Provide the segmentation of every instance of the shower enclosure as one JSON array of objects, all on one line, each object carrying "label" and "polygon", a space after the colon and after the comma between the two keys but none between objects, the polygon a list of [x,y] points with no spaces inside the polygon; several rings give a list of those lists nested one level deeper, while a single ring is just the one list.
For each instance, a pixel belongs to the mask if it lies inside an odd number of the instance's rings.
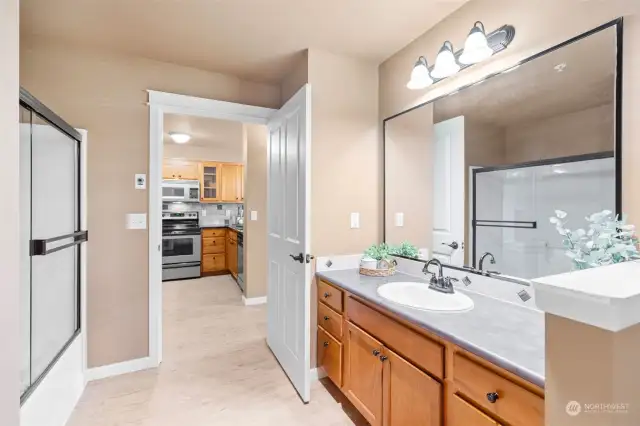
[{"label": "shower enclosure", "polygon": [[473,265],[478,268],[480,256],[487,251],[495,256],[496,263],[491,265],[485,262],[484,269],[492,269],[504,274],[528,279],[571,271],[571,261],[565,254],[561,236],[549,221],[555,210],[567,211],[567,228],[576,229],[586,226],[585,217],[593,213],[604,210],[616,211],[616,166],[613,152],[598,153],[501,167],[480,168],[473,171],[472,212],[472,247]]},{"label": "shower enclosure", "polygon": [[81,230],[80,193],[80,151],[81,135],[25,90],[20,91],[20,231],[21,293],[20,297],[21,319],[21,404],[29,396],[80,333],[80,307],[81,243],[87,240],[87,232]]}]

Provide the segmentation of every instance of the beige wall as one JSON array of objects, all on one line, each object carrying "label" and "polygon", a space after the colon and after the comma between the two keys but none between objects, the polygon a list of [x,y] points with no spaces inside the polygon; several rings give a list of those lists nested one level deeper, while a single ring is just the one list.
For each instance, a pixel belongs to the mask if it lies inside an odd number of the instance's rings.
[{"label": "beige wall", "polygon": [[150,60],[50,44],[42,40],[22,40],[20,83],[72,125],[87,129],[91,147],[88,154],[88,226],[90,233],[88,264],[88,367],[95,367],[148,356],[148,231],[125,230],[125,213],[148,211],[148,195],[146,191],[135,190],[133,184],[134,173],[148,173],[148,136],[149,126],[146,88],[156,90],[277,108],[280,103],[279,87],[248,83],[232,76],[208,72]]},{"label": "beige wall", "polygon": [[[1,208],[0,213],[0,222],[5,227],[0,246],[0,339],[3,347],[0,353],[0,425],[19,425],[19,362],[18,355],[20,346],[19,329],[19,249],[19,212],[17,208]],[[18,59],[19,52],[18,13],[18,0],[9,0],[0,2],[0,63],[2,64],[0,74],[0,141],[0,157],[3,161],[3,165],[0,169],[0,180],[4,185],[2,205],[19,206],[19,138],[18,134],[19,88]]]},{"label": "beige wall", "polygon": [[[246,230],[244,242],[245,264],[245,282],[246,286],[245,297],[252,298],[266,296],[267,292],[267,168],[267,138],[268,134],[267,127],[262,125],[249,124],[244,126],[246,153],[245,182],[245,225]],[[251,211],[257,211],[258,217],[256,221],[249,220]]]},{"label": "beige wall", "polygon": [[614,150],[615,143],[614,104],[608,104],[597,107],[530,123],[523,123],[505,128],[506,157],[507,163],[518,163],[538,160]]},{"label": "beige wall", "polygon": [[[432,252],[433,236],[433,145],[433,105],[430,104],[407,113],[387,122],[385,130],[385,231],[385,242],[392,244],[399,244],[403,242],[409,242],[421,249],[425,248]],[[395,216],[398,212],[404,214],[404,222],[402,227],[395,226]]]},{"label": "beige wall", "polygon": [[281,99],[283,103],[292,97],[302,86],[308,82],[308,75],[309,71],[308,60],[308,50],[299,53],[299,58],[295,61],[293,69],[289,73],[283,80],[281,83]]},{"label": "beige wall", "polygon": [[[308,51],[308,79],[311,84],[312,102],[312,173],[311,177],[312,195],[312,253],[317,256],[332,254],[349,254],[361,252],[373,243],[381,239],[381,159],[381,147],[378,143],[378,73],[376,64],[314,49]],[[360,212],[360,229],[350,229],[350,212]]]},{"label": "beige wall", "polygon": [[[634,165],[640,158],[640,145],[633,142],[640,139],[640,122],[634,118],[640,108],[640,80],[636,77],[640,64],[640,3],[628,0],[588,1],[569,0],[562,2],[543,0],[527,2],[516,2],[509,0],[472,0],[383,63],[380,67],[380,118],[384,118],[478,80],[490,73],[507,68],[527,57],[625,14],[624,51],[623,145],[623,209],[628,213],[631,222],[640,222],[640,192],[634,189],[634,183],[640,181],[640,169]],[[461,47],[472,23],[480,19],[489,30],[504,24],[513,24],[516,29],[516,37],[508,49],[486,63],[466,70],[454,78],[440,83],[425,91],[409,91],[405,86],[415,59],[425,53],[432,62],[442,42],[450,38],[454,46]]]},{"label": "beige wall", "polygon": [[237,144],[232,147],[217,147],[191,146],[186,144],[164,143],[163,159],[186,159],[198,161],[214,161],[239,163],[243,163],[243,140],[242,127],[239,127],[239,131],[237,137]]}]

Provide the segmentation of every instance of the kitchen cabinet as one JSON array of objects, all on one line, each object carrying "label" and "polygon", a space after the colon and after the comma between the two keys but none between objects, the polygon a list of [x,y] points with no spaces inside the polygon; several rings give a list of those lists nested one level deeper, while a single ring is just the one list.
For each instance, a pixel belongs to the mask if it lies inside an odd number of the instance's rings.
[{"label": "kitchen cabinet", "polygon": [[201,272],[203,275],[210,274],[216,274],[224,272],[227,268],[226,249],[227,230],[223,228],[221,229],[210,229],[202,229],[201,245],[202,249]]},{"label": "kitchen cabinet", "polygon": [[225,202],[233,202],[238,203],[243,201],[243,171],[244,167],[242,165],[229,163],[221,163],[221,196],[220,201]]},{"label": "kitchen cabinet", "polygon": [[202,265],[202,272],[205,273],[222,272],[226,270],[226,261],[225,254],[203,254]]},{"label": "kitchen cabinet", "polygon": [[404,319],[373,302],[366,301],[320,278],[317,282],[318,365],[339,388],[361,414],[374,426],[542,426],[544,422],[544,390],[517,376]]},{"label": "kitchen cabinet", "polygon": [[199,172],[198,163],[189,161],[171,160],[166,160],[163,164],[163,179],[190,180],[199,180]]},{"label": "kitchen cabinet", "polygon": [[237,242],[237,235],[236,231],[230,230],[226,233],[228,234],[226,248],[227,267],[234,278],[237,279],[238,271],[238,260],[237,249],[238,251]]},{"label": "kitchen cabinet", "polygon": [[220,185],[221,171],[221,167],[220,163],[212,162],[204,162],[200,164],[200,180],[201,192],[200,196],[202,202],[217,202],[221,201]]}]

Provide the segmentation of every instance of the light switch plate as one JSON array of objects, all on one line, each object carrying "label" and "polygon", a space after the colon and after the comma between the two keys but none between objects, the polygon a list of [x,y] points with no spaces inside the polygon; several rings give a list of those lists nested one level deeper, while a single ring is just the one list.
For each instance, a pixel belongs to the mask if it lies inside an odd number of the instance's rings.
[{"label": "light switch plate", "polygon": [[257,221],[258,219],[258,212],[254,210],[250,211],[250,220],[253,221]]},{"label": "light switch plate", "polygon": [[360,220],[359,213],[357,212],[353,212],[350,217],[351,225],[351,229],[356,229],[360,227]]},{"label": "light switch plate", "polygon": [[147,217],[146,213],[135,213],[131,214],[126,214],[126,229],[146,229],[147,225]]},{"label": "light switch plate", "polygon": [[135,174],[135,189],[146,189],[146,175],[144,174]]},{"label": "light switch plate", "polygon": [[395,226],[398,227],[403,227],[404,223],[404,214],[402,213],[396,213],[395,216]]}]

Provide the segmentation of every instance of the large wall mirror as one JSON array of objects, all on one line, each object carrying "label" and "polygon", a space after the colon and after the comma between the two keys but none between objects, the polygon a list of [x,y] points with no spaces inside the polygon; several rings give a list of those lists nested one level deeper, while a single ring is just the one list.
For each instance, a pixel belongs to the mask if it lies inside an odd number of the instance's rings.
[{"label": "large wall mirror", "polygon": [[480,268],[480,261],[485,253],[482,269],[494,275],[527,279],[570,271],[573,267],[555,227],[549,220],[556,210],[565,211],[573,228],[583,227],[585,216],[607,209],[619,213],[621,204],[620,159],[620,90],[621,20],[611,23],[526,60],[517,66],[450,94],[387,119],[384,123],[384,159],[385,163],[384,226],[385,243],[394,244],[408,242],[418,247],[422,259],[438,258],[446,266]]}]

